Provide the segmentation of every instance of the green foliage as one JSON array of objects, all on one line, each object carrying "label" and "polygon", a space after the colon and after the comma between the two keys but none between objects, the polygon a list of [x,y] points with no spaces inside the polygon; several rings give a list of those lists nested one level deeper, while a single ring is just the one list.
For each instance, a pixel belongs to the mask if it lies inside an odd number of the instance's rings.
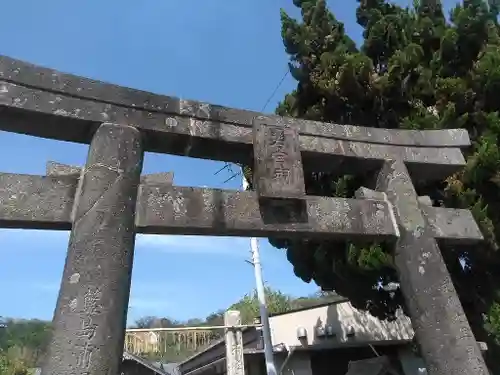
[{"label": "green foliage", "polygon": [[[289,311],[295,308],[299,308],[324,301],[338,295],[326,292],[321,292],[312,296],[295,298],[283,293],[266,285],[264,288],[268,313],[273,314],[281,313]],[[222,326],[224,323],[224,314],[225,310],[220,310],[209,315],[204,319],[194,318],[182,322],[166,318],[160,318],[152,316],[147,316],[139,319],[134,323],[134,328],[156,328],[202,326]],[[258,298],[256,289],[244,295],[240,300],[228,307],[228,310],[238,310],[241,314],[243,324],[252,324],[255,318],[260,317],[260,310]]]},{"label": "green foliage", "polygon": [[39,366],[40,362],[43,357],[46,347],[50,339],[51,331],[51,327],[50,323],[38,320],[19,320],[7,319],[5,322],[5,328],[0,328],[0,350],[17,364],[21,363],[31,368]]},{"label": "green foliage", "polygon": [[493,303],[486,317],[485,322],[485,327],[488,332],[494,337],[496,343],[500,345],[500,303]]},{"label": "green foliage", "polygon": [[[319,303],[327,299],[338,298],[335,294],[327,293],[322,293],[308,297],[294,298],[267,286],[265,288],[267,310],[270,314],[281,313],[289,311],[292,309],[304,307]],[[160,318],[152,316],[143,317],[135,322],[134,328],[156,328],[179,327],[202,326],[224,326],[224,314],[225,310],[220,310],[209,315],[204,319],[200,319],[196,318],[181,322],[167,318]],[[240,311],[243,324],[253,324],[255,318],[260,317],[260,308],[256,290],[245,295],[238,301],[230,306],[227,310],[236,310]],[[183,360],[196,353],[194,350],[183,347],[172,341],[165,344],[169,348],[165,353],[151,354],[146,355],[151,359],[160,360],[168,362],[177,362]],[[222,338],[224,330],[222,329],[213,330],[212,340]],[[163,347],[165,343],[160,344]]]},{"label": "green foliage", "polygon": [[[444,257],[477,340],[488,341],[487,362],[494,371],[500,369],[500,273],[500,256],[498,251],[500,235],[500,102],[496,97],[500,91],[500,36],[498,20],[499,1],[465,0],[452,9],[447,21],[440,0],[415,0],[412,7],[405,8],[385,0],[358,0],[356,17],[363,30],[363,44],[358,48],[345,32],[344,27],[327,8],[325,0],[294,0],[294,4],[301,10],[301,20],[295,20],[282,10],[282,36],[286,52],[290,55],[290,73],[297,81],[297,88],[285,97],[276,110],[277,114],[329,122],[384,128],[427,129],[466,128],[469,132],[474,145],[466,151],[467,165],[463,171],[439,183],[417,186],[419,195],[429,195],[435,205],[470,209],[481,228],[486,239],[485,244],[471,248],[443,248]],[[381,287],[399,281],[388,249],[376,244],[363,248],[350,244],[325,241],[269,239],[274,246],[286,249],[288,260],[293,264],[295,274],[306,282],[314,281],[325,290],[333,290],[350,299],[355,306],[369,311],[380,318],[392,319],[397,308],[404,306],[400,290],[388,291]],[[305,173],[307,194],[350,197],[363,182],[362,177],[340,176],[334,173],[309,173]],[[251,168],[245,168],[245,176],[251,177]]]},{"label": "green foliage", "polygon": [[[37,320],[20,320],[6,319],[4,328],[0,328],[0,375],[27,375],[27,368],[39,367],[50,339],[51,329],[51,323]],[[294,298],[269,287],[265,287],[266,303],[270,313],[280,313],[288,311],[294,308],[299,308],[312,305],[339,297],[335,294],[322,292],[308,297]],[[224,326],[224,310],[220,310],[210,314],[205,318],[195,318],[184,321],[178,321],[173,319],[148,316],[138,319],[131,328],[168,328],[202,326]],[[196,350],[180,345],[178,341],[162,342],[160,346],[168,349],[161,353],[148,353],[143,355],[152,360],[161,360],[165,362],[179,362],[194,354]],[[259,304],[255,289],[228,308],[241,311],[243,324],[252,324],[255,318],[259,316]],[[223,329],[213,330],[212,340],[223,337]],[[174,338],[166,336],[165,340]]]},{"label": "green foliage", "polygon": [[[244,296],[241,300],[229,307],[230,310],[237,310],[241,312],[242,324],[252,324],[254,319],[260,316],[260,307],[256,289],[253,292]],[[279,291],[275,291],[269,287],[265,287],[266,303],[269,314],[286,312],[292,309],[293,303],[292,304],[293,299],[289,296]]]},{"label": "green foliage", "polygon": [[26,365],[22,361],[15,359],[11,358],[8,354],[0,350],[0,375],[29,375],[28,369]]},{"label": "green foliage", "polygon": [[[193,326],[222,326],[224,318],[224,311],[222,310],[210,314],[205,319],[195,318],[184,321],[180,321],[168,318],[161,318],[153,316],[146,316],[136,320],[134,325],[129,328],[179,328]],[[171,336],[166,335],[163,339],[166,341],[161,343],[161,348],[168,348],[160,353],[144,353],[143,356],[151,360],[160,360],[163,362],[179,362],[191,356],[197,352],[193,349],[182,345]],[[221,338],[223,334],[223,329],[214,330],[211,339],[214,340]]]}]

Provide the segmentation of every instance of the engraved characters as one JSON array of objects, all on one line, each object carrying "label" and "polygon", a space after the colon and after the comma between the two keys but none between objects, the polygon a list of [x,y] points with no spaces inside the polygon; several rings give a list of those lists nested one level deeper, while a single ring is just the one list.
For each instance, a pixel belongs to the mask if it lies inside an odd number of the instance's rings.
[{"label": "engraved characters", "polygon": [[269,129],[269,133],[268,133],[270,137],[269,141],[270,153],[274,165],[273,174],[273,179],[283,179],[287,182],[289,181],[291,173],[290,169],[286,165],[286,159],[288,155],[285,150],[285,127],[271,126],[267,129]]},{"label": "engraved characters", "polygon": [[76,366],[84,371],[84,374],[91,373],[89,372],[92,362],[92,356],[96,348],[93,344],[93,339],[96,335],[97,325],[93,321],[92,317],[99,313],[99,304],[102,294],[98,288],[91,288],[86,291],[83,298],[83,310],[84,314],[80,317],[80,328],[76,333],[77,342],[75,346],[78,351],[76,354]]}]

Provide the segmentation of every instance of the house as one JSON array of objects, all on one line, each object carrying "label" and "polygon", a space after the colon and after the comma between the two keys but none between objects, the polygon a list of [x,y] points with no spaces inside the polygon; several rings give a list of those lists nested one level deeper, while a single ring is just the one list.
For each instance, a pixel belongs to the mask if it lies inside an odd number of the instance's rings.
[{"label": "house", "polygon": [[[276,366],[279,373],[283,375],[349,375],[354,374],[381,375],[420,375],[426,372],[423,361],[413,351],[412,341],[414,334],[409,318],[400,313],[395,321],[381,321],[368,313],[354,308],[348,300],[341,299],[336,301],[325,303],[280,314],[276,314],[270,317],[270,326]],[[180,375],[226,375],[225,344],[223,338],[205,350],[191,357],[179,364]],[[246,375],[266,375],[261,332],[259,328],[250,327],[242,331],[245,369]]]}]

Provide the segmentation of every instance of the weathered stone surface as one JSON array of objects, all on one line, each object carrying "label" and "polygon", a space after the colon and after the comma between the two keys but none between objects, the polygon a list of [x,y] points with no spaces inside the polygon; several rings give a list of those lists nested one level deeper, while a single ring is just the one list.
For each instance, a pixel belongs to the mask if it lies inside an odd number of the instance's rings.
[{"label": "weathered stone surface", "polygon": [[71,230],[70,216],[73,204],[77,183],[76,179],[71,177],[60,177],[56,178],[15,174],[0,173],[0,228],[36,229]]},{"label": "weathered stone surface", "polygon": [[432,202],[431,198],[428,196],[419,196],[417,199],[420,204],[426,206],[432,206],[433,203]]},{"label": "weathered stone surface", "polygon": [[288,211],[278,212],[259,204],[259,198],[255,192],[246,192],[198,188],[141,185],[136,217],[136,224],[140,233],[159,234],[185,234],[251,236],[265,237],[279,233],[290,237],[299,236],[326,237],[324,238],[391,239],[394,235],[394,228],[389,217],[390,213],[386,202],[320,197],[307,197],[305,203],[307,210],[307,221],[294,221],[290,219]]},{"label": "weathered stone surface", "polygon": [[430,227],[421,212],[416,193],[405,165],[400,161],[387,161],[377,177],[377,190],[384,191],[393,205],[400,232],[400,237],[396,244],[394,258],[399,275],[401,289],[405,297],[414,330],[430,375],[461,375],[468,374],[487,375],[488,371],[459,300],[447,269]]},{"label": "weathered stone surface", "polygon": [[[376,230],[381,229],[380,238],[391,238],[395,236],[394,230],[389,230],[391,223],[388,213],[387,203],[376,198],[370,202],[321,197],[307,197],[305,201],[309,216],[306,221],[291,223],[285,212],[278,212],[270,221],[268,209],[259,204],[258,196],[252,192],[182,187],[173,187],[165,180],[171,174],[141,175],[140,195],[138,199],[137,212],[137,233],[163,234],[172,233],[181,234],[184,228],[188,234],[200,234],[251,236],[262,237],[276,235],[279,231],[289,236],[344,237],[359,230],[361,235],[374,236]],[[71,211],[79,175],[51,177],[0,173],[0,228],[18,228],[67,230],[71,229]],[[436,239],[459,244],[481,241],[483,237],[469,210],[419,206],[420,207],[430,226]],[[333,223],[334,218],[344,219],[348,216],[353,223]],[[185,210],[192,216],[184,217],[175,210]],[[202,207],[210,208],[204,212],[200,211]],[[341,210],[333,214],[327,210]],[[382,204],[382,212],[377,211]]]},{"label": "weathered stone surface", "polygon": [[142,185],[143,184],[150,185],[155,185],[159,184],[162,185],[166,184],[167,185],[171,185],[173,184],[174,176],[173,172],[166,172],[162,173],[150,174],[142,175],[140,180]]},{"label": "weathered stone surface", "polygon": [[[90,142],[91,137],[101,122],[110,122],[133,126],[141,129],[145,135],[145,151],[160,152],[252,165],[252,128],[207,120],[203,121],[181,116],[177,117],[158,112],[152,112],[95,101],[87,100],[15,85],[10,83],[0,83],[0,130],[3,130],[55,139],[86,143]],[[459,170],[466,163],[459,148],[447,148],[392,146],[380,144],[371,144],[313,136],[301,135],[299,139],[303,162],[307,170],[316,171],[334,171],[354,173],[376,168],[386,159],[402,159],[407,163],[411,173],[420,179],[442,179]]]},{"label": "weathered stone surface", "polygon": [[[245,375],[244,362],[243,341],[241,328],[225,328],[225,338],[227,375]],[[230,310],[225,312],[224,317],[224,325],[234,327],[242,324],[240,311]]]},{"label": "weathered stone surface", "polygon": [[321,171],[333,171],[340,170],[347,173],[361,173],[373,169],[379,168],[384,160],[400,159],[404,161],[414,178],[425,180],[440,179],[462,169],[466,162],[459,148],[406,147],[335,140],[325,138],[308,136],[301,136],[300,141],[303,161],[306,170]]},{"label": "weathered stone surface", "polygon": [[82,187],[78,199],[62,281],[53,323],[54,330],[45,365],[42,369],[42,375],[100,375],[117,374],[123,351],[126,317],[130,286],[135,235],[134,215],[143,155],[141,135],[137,129],[127,126],[104,124],[97,131],[93,138],[83,176]]},{"label": "weathered stone surface", "polygon": [[303,198],[305,195],[305,185],[299,141],[297,129],[284,126],[274,121],[259,120],[255,120],[253,132],[254,170],[253,169],[254,185],[259,196],[265,198]]},{"label": "weathered stone surface", "polygon": [[358,199],[363,199],[382,200],[386,200],[386,194],[383,192],[381,192],[364,187],[359,187],[355,192],[355,197]]},{"label": "weathered stone surface", "polygon": [[[394,239],[398,236],[395,259],[416,331],[431,374],[487,374],[486,370],[437,246],[436,239],[458,240],[465,238],[475,241],[482,237],[469,211],[432,208],[428,200],[416,195],[408,174],[417,179],[442,179],[466,165],[460,147],[471,145],[466,130],[422,131],[390,130],[331,124],[271,116],[147,93],[57,72],[0,56],[0,129],[49,138],[92,144],[85,170],[52,163],[47,170],[48,177],[25,176],[0,174],[0,226],[7,227],[67,229],[73,225],[61,290],[54,320],[55,332],[43,374],[100,375],[116,373],[122,348],[134,242],[134,214],[138,184],[142,180],[136,223],[143,233],[254,235],[267,236],[278,232],[290,237],[308,235],[355,239]],[[308,197],[302,200],[279,200],[280,204],[259,204],[257,194],[204,189],[174,188],[169,175],[139,177],[144,150],[240,163],[250,165],[253,139],[251,124],[255,121],[275,122],[298,129],[292,149],[308,171],[370,172],[384,165],[378,177],[378,187],[388,194],[382,197],[362,191],[357,194],[365,200]],[[277,186],[258,186],[262,196],[280,190],[283,198],[303,196],[303,183],[282,183]],[[237,375],[244,370],[228,363],[228,374]],[[300,202],[298,209],[282,206],[281,202]],[[104,121],[123,124],[100,126]]]},{"label": "weathered stone surface", "polygon": [[[52,161],[47,163],[46,172],[46,176],[68,176],[79,177],[82,171],[82,167],[68,165]],[[141,174],[140,181],[141,184],[147,184],[151,185],[158,184],[163,184],[172,185],[174,176],[173,172],[161,172],[163,173],[158,173],[142,175]]]},{"label": "weathered stone surface", "polygon": [[250,127],[255,117],[267,118],[275,121],[280,118],[285,124],[297,126],[301,134],[306,135],[362,142],[397,145],[418,145],[426,147],[465,147],[470,145],[470,141],[467,131],[463,129],[417,131],[370,128],[348,125],[341,125],[267,115],[255,112],[235,109],[151,93],[132,89],[60,72],[31,64],[4,56],[0,56],[0,79],[5,81],[80,98],[95,100],[106,103],[133,108],[150,112],[160,112],[168,114],[189,116],[202,120],[209,120]]},{"label": "weathered stone surface", "polygon": [[52,161],[49,161],[46,166],[46,175],[49,176],[78,176],[81,174],[82,168],[77,166],[72,166]]},{"label": "weathered stone surface", "polygon": [[[472,243],[476,243],[484,240],[482,233],[474,218],[469,210],[438,207],[432,207],[432,202],[429,196],[419,196],[417,200],[423,215],[427,220],[427,224],[429,225],[435,239],[443,241],[447,244],[463,245]],[[374,190],[365,187],[361,187],[356,190],[355,195],[356,199],[367,199],[383,201],[388,200],[386,193]],[[399,229],[395,232],[399,233]]]},{"label": "weathered stone surface", "polygon": [[427,222],[434,237],[438,240],[443,241],[447,244],[463,245],[480,242],[484,240],[482,233],[471,212],[465,209],[458,209],[428,206],[420,203],[419,206],[423,215]]}]

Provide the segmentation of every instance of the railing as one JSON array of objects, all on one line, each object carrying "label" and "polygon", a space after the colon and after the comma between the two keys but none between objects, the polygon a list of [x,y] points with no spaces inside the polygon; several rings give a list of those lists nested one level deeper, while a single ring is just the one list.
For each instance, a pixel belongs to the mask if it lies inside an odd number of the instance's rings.
[{"label": "railing", "polygon": [[181,359],[204,349],[217,340],[223,337],[223,327],[177,327],[174,328],[127,329],[126,333],[125,342],[125,351],[136,355],[152,357],[173,357]]},{"label": "railing", "polygon": [[174,362],[182,361],[195,354],[202,351],[215,342],[223,338],[225,328],[240,330],[249,327],[256,327],[261,325],[225,325],[223,326],[208,326],[186,327],[127,329],[125,339],[124,350],[129,353],[143,357],[158,359],[162,359]]}]

